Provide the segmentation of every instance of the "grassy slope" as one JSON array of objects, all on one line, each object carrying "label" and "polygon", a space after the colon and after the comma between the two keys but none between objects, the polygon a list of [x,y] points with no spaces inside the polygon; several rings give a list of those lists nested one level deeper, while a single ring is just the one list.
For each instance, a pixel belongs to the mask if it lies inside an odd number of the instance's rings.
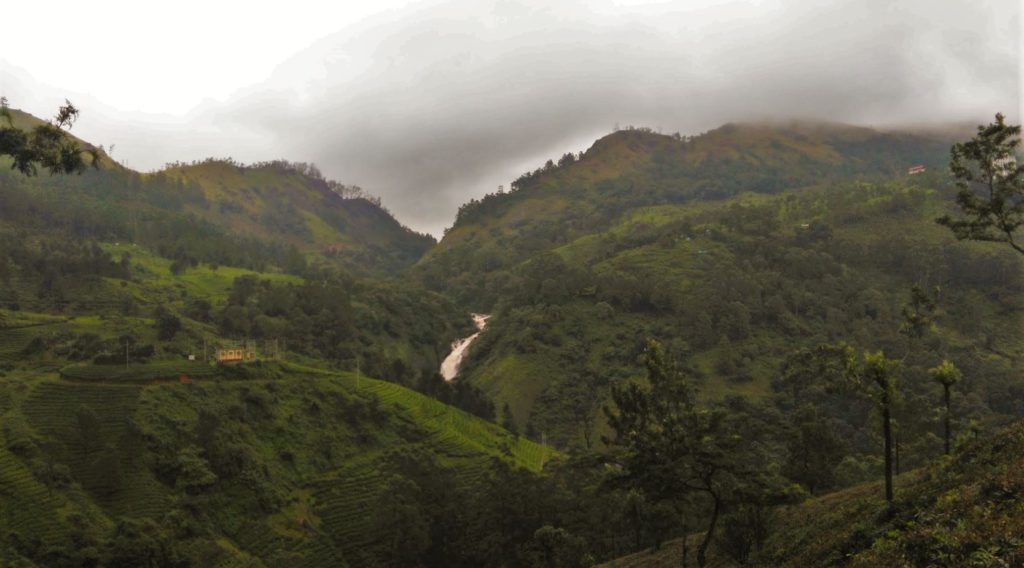
[{"label": "grassy slope", "polygon": [[[40,546],[63,545],[74,529],[68,518],[83,518],[103,533],[111,532],[120,516],[159,518],[182,504],[186,496],[158,474],[159,453],[153,448],[180,444],[193,437],[200,408],[241,426],[240,441],[249,451],[256,470],[268,473],[265,504],[252,505],[254,490],[231,480],[220,483],[203,496],[214,503],[213,533],[185,542],[193,560],[203,565],[242,565],[262,559],[272,566],[298,554],[310,565],[361,565],[374,546],[373,510],[389,475],[385,470],[389,451],[405,447],[426,450],[464,489],[488,474],[495,458],[538,472],[550,455],[542,446],[510,434],[493,424],[392,383],[317,369],[322,363],[304,358],[315,367],[269,364],[247,379],[230,381],[214,367],[184,361],[182,353],[194,352],[199,337],[218,342],[215,327],[182,317],[184,329],[172,343],[156,341],[152,318],[121,315],[119,305],[124,296],[133,298],[144,314],[157,302],[180,314],[186,296],[221,303],[237,276],[251,274],[280,283],[302,283],[298,277],[222,266],[214,269],[204,264],[173,275],[169,261],[142,247],[120,243],[101,244],[116,258],[130,253],[133,279],[101,279],[76,298],[77,311],[95,315],[62,316],[20,311],[0,311],[0,476],[6,489],[0,493],[0,534],[37,535]],[[59,348],[84,332],[108,339],[127,333],[159,347],[153,363],[129,366],[68,365]],[[110,494],[95,466],[104,446],[116,446],[123,485]],[[83,449],[77,413],[84,404],[101,415],[101,447]],[[50,488],[41,481],[47,463],[67,466],[75,485]],[[146,450],[127,446],[128,424],[137,424],[146,442]],[[39,337],[51,346],[31,355],[24,351]],[[181,372],[190,375],[192,384],[182,385],[175,380]],[[0,564],[14,559],[13,552],[0,553]]]},{"label": "grassy slope", "polygon": [[[1024,422],[962,448],[952,458],[897,478],[896,515],[887,516],[881,483],[865,484],[782,509],[773,514],[769,536],[749,565],[778,567],[833,566],[877,567],[928,566],[1018,566],[1024,564]],[[682,542],[677,539],[656,552],[648,551],[613,561],[606,565],[621,568],[636,566],[679,566]],[[711,565],[730,567],[733,563],[717,550]]]},{"label": "grassy slope", "polygon": [[302,284],[302,278],[293,275],[280,273],[261,273],[247,269],[227,266],[214,268],[206,264],[201,264],[176,275],[171,272],[171,261],[161,257],[142,247],[123,243],[105,243],[102,248],[118,259],[125,254],[130,255],[132,264],[135,269],[132,281],[122,286],[118,280],[116,286],[121,287],[140,300],[152,301],[162,293],[169,296],[164,301],[173,301],[175,295],[184,292],[191,296],[204,298],[215,305],[225,300],[228,296],[235,278],[248,275],[258,275],[260,279],[268,280],[276,284]]},{"label": "grassy slope", "polygon": [[288,243],[305,252],[323,254],[334,248],[338,255],[349,261],[373,261],[391,270],[401,268],[415,262],[433,243],[432,238],[417,234],[402,226],[386,210],[364,199],[343,199],[329,190],[324,182],[293,172],[270,166],[241,168],[225,162],[212,161],[188,166],[174,166],[161,172],[171,178],[198,184],[208,203],[207,207],[193,207],[192,212],[242,235]]},{"label": "grassy slope", "polygon": [[[234,481],[221,482],[206,493],[216,532],[207,538],[196,538],[192,544],[206,556],[192,559],[206,565],[228,565],[249,555],[266,560],[286,550],[305,554],[307,565],[340,564],[374,545],[370,511],[383,490],[386,451],[415,446],[429,451],[464,486],[487,474],[492,459],[504,459],[532,471],[539,471],[547,457],[544,448],[465,413],[391,383],[286,365],[273,371],[274,379],[230,380],[218,376],[189,383],[134,384],[130,381],[70,382],[52,374],[16,371],[0,381],[0,416],[4,441],[0,448],[0,476],[6,488],[0,496],[0,530],[38,537],[45,544],[60,544],[72,530],[66,519],[73,513],[89,519],[92,525],[110,530],[120,515],[157,518],[183,500],[180,492],[158,479],[153,446],[191,437],[200,408],[237,421],[241,440],[281,500],[269,512],[252,515],[250,491]],[[110,493],[94,464],[102,449],[84,447],[76,414],[83,404],[101,412],[101,439],[117,447],[122,485]],[[31,471],[46,462],[65,464],[78,484],[54,490],[43,485]],[[129,422],[139,424],[148,449],[128,445],[125,438]],[[353,416],[364,403],[378,407],[382,417],[370,423]],[[37,450],[14,452],[23,440],[31,440]]]},{"label": "grassy slope", "polygon": [[[163,170],[142,175],[180,181],[200,188],[206,204],[193,203],[187,207],[187,211],[237,235],[294,246],[306,254],[333,257],[355,272],[392,273],[414,264],[434,242],[433,237],[416,233],[403,226],[383,208],[365,199],[344,199],[329,189],[326,182],[279,166],[242,167],[223,161],[213,160],[191,165],[175,165]],[[24,112],[11,109],[14,127],[26,129],[42,124],[42,120]],[[101,151],[101,169],[124,173],[128,177],[140,175],[126,169]],[[65,183],[60,179],[55,178],[40,182],[47,188]],[[91,147],[90,143],[75,138],[81,145]],[[88,199],[82,192],[76,198]],[[131,215],[139,215],[141,211],[132,211]]]}]

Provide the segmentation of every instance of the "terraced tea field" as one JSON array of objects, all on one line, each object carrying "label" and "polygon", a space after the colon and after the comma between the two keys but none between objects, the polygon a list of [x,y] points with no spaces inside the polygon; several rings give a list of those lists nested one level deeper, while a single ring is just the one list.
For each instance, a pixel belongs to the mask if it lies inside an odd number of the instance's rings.
[{"label": "terraced tea field", "polygon": [[18,359],[26,347],[30,344],[31,340],[41,332],[44,326],[37,326],[31,326],[12,328],[0,328],[0,361],[13,361]]},{"label": "terraced tea field", "polygon": [[183,375],[192,378],[204,378],[211,377],[217,374],[216,367],[200,361],[186,361],[185,360],[131,365],[102,365],[84,364],[70,365],[59,370],[64,378],[84,381],[107,382],[142,383],[158,380],[176,379]]},{"label": "terraced tea field", "polygon": [[[496,424],[482,420],[468,413],[396,384],[372,379],[359,378],[359,391],[375,393],[384,404],[392,404],[409,413],[416,423],[423,425],[434,432],[431,443],[443,451],[443,455],[453,458],[484,455],[504,455],[517,465],[534,472],[539,472],[543,467],[543,463],[550,455],[545,447],[524,437],[515,437]],[[344,375],[343,380],[354,387],[356,382],[354,375]]]},{"label": "terraced tea field", "polygon": [[[5,534],[16,533],[26,542],[36,540],[43,545],[54,544],[62,538],[65,528],[61,521],[59,511],[65,504],[64,499],[58,497],[44,485],[34,478],[28,467],[16,456],[6,449],[6,439],[0,446],[0,492],[4,499],[4,507],[0,508],[0,528]],[[0,565],[6,565],[5,553],[0,546]]]},{"label": "terraced tea field", "polygon": [[[90,491],[101,505],[112,515],[147,516],[158,518],[169,504],[170,494],[136,458],[140,441],[133,440],[129,425],[140,393],[140,387],[130,386],[92,385],[53,380],[40,382],[23,405],[23,411],[30,425],[38,432],[49,438],[48,449],[58,461],[68,464],[76,478],[86,490]],[[93,410],[100,426],[95,440],[86,439],[80,419],[80,410],[84,407]],[[96,467],[97,460],[117,459],[120,476],[115,490],[111,490],[108,468]],[[109,458],[106,452],[114,451],[114,458]]]},{"label": "terraced tea field", "polygon": [[[548,453],[544,447],[522,437],[515,437],[496,425],[395,384],[346,374],[341,379],[347,386],[376,395],[383,405],[394,407],[428,430],[429,438],[412,446],[421,445],[437,457],[438,461],[460,485],[477,483],[490,473],[493,458],[506,459],[519,466],[537,472],[541,470]],[[338,470],[313,481],[309,486],[313,493],[315,510],[321,521],[321,530],[329,535],[336,545],[351,556],[374,545],[372,521],[375,507],[385,487],[386,476],[382,474],[382,455],[365,455]]]}]

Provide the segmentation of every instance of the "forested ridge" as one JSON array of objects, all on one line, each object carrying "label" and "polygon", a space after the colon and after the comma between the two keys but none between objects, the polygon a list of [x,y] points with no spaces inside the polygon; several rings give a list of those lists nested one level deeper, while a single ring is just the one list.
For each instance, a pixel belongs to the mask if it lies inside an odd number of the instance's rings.
[{"label": "forested ridge", "polygon": [[[99,151],[97,167],[68,175],[0,173],[0,564],[54,566],[207,565],[230,566],[585,566],[652,548],[664,550],[621,561],[713,565],[893,561],[1012,562],[1021,535],[985,524],[984,534],[942,533],[946,516],[976,507],[1019,520],[1018,482],[997,447],[1012,447],[1024,408],[1021,257],[990,231],[957,219],[969,200],[948,170],[950,144],[971,134],[941,131],[907,133],[828,124],[731,124],[691,138],[629,127],[521,176],[509,189],[466,204],[440,243],[406,229],[362,189],[325,179],[313,165],[279,161],[246,165],[227,159],[174,165],[152,174],[132,173]],[[436,373],[453,340],[473,333],[470,310],[492,315],[453,382]],[[218,348],[253,350],[253,361],[216,364]],[[802,522],[832,505],[842,506],[819,527]],[[827,556],[814,542],[841,542],[845,556]],[[927,172],[909,177],[907,167],[921,164]],[[877,485],[895,477],[895,492]],[[956,146],[966,161],[974,147]],[[38,124],[18,113],[21,127]]]}]

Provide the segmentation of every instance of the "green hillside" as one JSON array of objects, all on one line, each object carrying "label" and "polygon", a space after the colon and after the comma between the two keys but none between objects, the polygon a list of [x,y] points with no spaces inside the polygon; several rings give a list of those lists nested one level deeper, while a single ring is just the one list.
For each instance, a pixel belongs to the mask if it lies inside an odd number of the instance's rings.
[{"label": "green hillside", "polygon": [[[902,475],[897,482],[896,513],[887,515],[880,483],[865,484],[777,510],[766,519],[766,530],[758,543],[727,542],[715,550],[709,566],[763,566],[767,567],[844,566],[859,567],[896,566],[1015,566],[1024,562],[1024,460],[1024,425],[1018,424],[969,445],[948,460]],[[647,551],[609,562],[605,565],[614,568],[676,566],[681,565],[682,541],[676,539],[657,551]]]},{"label": "green hillside", "polygon": [[196,368],[182,367],[193,379],[187,384],[143,377],[119,372],[117,367],[84,382],[47,373],[10,372],[0,385],[0,414],[4,443],[0,449],[0,475],[5,480],[0,510],[1,558],[8,562],[27,559],[46,566],[50,559],[126,554],[118,536],[135,524],[163,539],[166,555],[200,565],[279,564],[289,557],[303,565],[365,565],[365,559],[377,558],[380,532],[374,511],[391,474],[407,473],[396,460],[406,453],[428,461],[418,465],[453,479],[453,490],[467,490],[488,476],[496,459],[537,473],[554,454],[522,438],[516,438],[496,426],[394,384],[289,365],[266,364],[252,369],[247,378],[210,367],[201,375]]},{"label": "green hillside", "polygon": [[924,164],[930,167],[945,167],[950,139],[947,135],[904,134],[836,124],[794,123],[773,125],[729,124],[695,137],[664,136],[643,128],[622,130],[601,138],[579,156],[568,154],[518,178],[508,193],[491,194],[463,205],[453,227],[421,263],[425,272],[457,286],[454,291],[461,299],[489,307],[497,297],[481,283],[464,282],[450,274],[447,278],[436,267],[487,272],[512,266],[535,254],[611,227],[623,212],[636,207],[719,199],[745,192],[770,193],[824,183],[830,180],[880,180],[904,173],[908,165]]},{"label": "green hillside", "polygon": [[[997,394],[1018,389],[1008,378],[1021,370],[1021,306],[1024,266],[1011,251],[958,242],[933,220],[949,210],[952,188],[941,169],[912,177],[903,176],[902,163],[942,164],[944,151],[934,138],[842,126],[797,124],[776,126],[730,125],[686,141],[638,130],[617,132],[600,140],[579,159],[568,158],[523,179],[515,191],[468,205],[446,237],[414,269],[428,286],[435,282],[458,301],[494,315],[463,366],[464,378],[493,396],[498,407],[508,404],[519,425],[564,447],[596,442],[602,429],[601,399],[609,387],[641,375],[638,360],[647,337],[661,338],[693,370],[706,396],[719,399],[736,393],[768,402],[776,401],[780,365],[796,349],[842,340],[873,349],[904,351],[898,329],[901,308],[914,284],[941,288],[937,328],[927,350],[970,362],[977,379],[966,389],[987,403],[973,407],[972,418],[1017,415],[1019,409]],[[914,393],[931,397],[925,367],[936,364],[923,352],[911,359]],[[858,444],[866,451],[872,443],[865,438]],[[935,430],[922,422],[914,429]]]},{"label": "green hillside", "polygon": [[[730,124],[696,137],[664,136],[633,127],[601,138],[583,155],[567,155],[519,178],[509,191],[466,204],[441,242],[410,232],[360,190],[325,179],[313,165],[280,161],[249,165],[211,159],[140,175],[112,164],[79,175],[30,177],[0,172],[0,566],[308,566],[583,567],[615,559],[625,565],[676,559],[683,542],[710,548],[713,562],[754,561],[763,565],[894,564],[1014,564],[1021,534],[1016,495],[1020,426],[998,433],[1023,416],[1024,264],[1018,254],[991,244],[958,242],[934,219],[953,210],[953,185],[946,174],[947,135],[880,131],[837,124]],[[468,311],[491,314],[453,382],[436,372],[454,341],[475,331]],[[899,481],[894,517],[883,514],[878,480],[892,467]],[[244,363],[216,363],[225,347],[246,353]],[[928,167],[923,175],[905,175],[912,163]]]},{"label": "green hillside", "polygon": [[367,197],[344,197],[338,185],[323,178],[314,167],[282,161],[246,166],[228,161],[210,160],[192,165],[174,165],[156,174],[186,185],[195,185],[202,192],[205,203],[187,208],[190,212],[228,228],[236,234],[292,244],[301,251],[343,260],[347,268],[371,267],[391,273],[413,264],[434,242],[430,236],[418,234],[400,225],[379,203]]},{"label": "green hillside", "polygon": [[[234,265],[255,263],[254,257],[271,258],[279,266],[296,264],[300,258],[334,263],[355,274],[390,275],[416,262],[435,241],[428,235],[418,234],[401,225],[378,201],[359,190],[325,179],[315,166],[281,160],[245,166],[229,159],[170,165],[152,174],[127,170],[101,151],[100,168],[75,176],[41,176],[29,178],[8,170],[6,156],[0,161],[0,197],[8,206],[0,214],[0,228],[33,221],[46,221],[48,230],[60,228],[96,234],[110,240],[130,241],[162,249],[163,257],[211,261]],[[15,127],[30,128],[42,121],[21,111],[11,110]]]},{"label": "green hillside", "polygon": [[[50,253],[50,273],[34,273],[34,261],[11,248],[0,317],[0,462],[6,485],[0,496],[0,560],[28,565],[79,564],[132,565],[145,553],[162,565],[374,565],[396,554],[384,545],[391,533],[378,513],[392,496],[391,484],[402,483],[404,506],[417,510],[417,527],[452,513],[424,491],[440,482],[447,494],[465,502],[509,468],[532,476],[558,454],[469,413],[395,384],[367,378],[367,373],[418,387],[437,370],[437,351],[471,324],[442,297],[398,283],[350,279],[326,271],[305,276],[202,263],[184,268],[136,244],[92,242],[83,258],[64,250],[59,262],[48,244],[34,250]],[[243,337],[255,345],[260,361],[235,367],[220,367],[204,360]],[[446,399],[481,414],[489,411],[468,390]],[[455,553],[439,549],[429,553],[442,557]]]},{"label": "green hillside", "polygon": [[[440,506],[438,488],[465,510],[504,478],[533,479],[557,453],[486,421],[494,407],[473,389],[432,383],[446,346],[473,326],[467,315],[444,297],[390,276],[414,262],[433,241],[402,227],[376,202],[325,179],[307,165],[278,162],[249,166],[213,160],[149,174],[131,172],[110,161],[79,176],[26,176],[0,171],[0,470],[0,565],[26,566],[325,566],[387,565],[406,554],[458,557],[442,543],[467,529],[449,505]],[[241,345],[254,347],[258,361],[232,366],[213,364],[216,349]],[[417,530],[425,538],[396,548],[393,539]],[[408,389],[424,387],[460,409]],[[18,125],[30,127],[34,119],[14,112]],[[386,515],[401,506],[405,525]]]}]

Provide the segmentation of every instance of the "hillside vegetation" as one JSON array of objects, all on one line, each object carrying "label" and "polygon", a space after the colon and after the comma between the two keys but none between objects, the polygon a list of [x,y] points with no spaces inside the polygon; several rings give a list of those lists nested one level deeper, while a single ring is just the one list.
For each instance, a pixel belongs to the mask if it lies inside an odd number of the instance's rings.
[{"label": "hillside vegetation", "polygon": [[[70,381],[51,374],[11,373],[0,386],[0,419],[3,435],[0,464],[5,491],[0,500],[1,560],[30,560],[41,565],[88,563],[100,559],[112,564],[138,562],[142,550],[161,565],[184,563],[210,566],[267,563],[271,565],[363,565],[387,557],[388,528],[378,527],[377,503],[396,496],[385,492],[392,475],[423,483],[419,476],[444,476],[453,495],[470,491],[502,462],[536,472],[555,454],[486,422],[401,387],[367,378],[284,365],[264,364],[249,369],[179,368],[166,383],[142,372],[97,374],[85,381]],[[190,372],[191,382],[179,384],[176,373]],[[423,509],[423,520],[433,514]]]},{"label": "hillside vegetation", "polygon": [[[714,552],[708,566],[759,566],[772,567],[837,566],[866,567],[889,566],[1016,566],[1024,562],[1024,424],[1020,423],[972,443],[947,460],[902,475],[897,483],[896,513],[888,515],[879,482],[861,485],[774,511],[765,524],[770,527],[756,543],[727,539]],[[680,566],[683,541],[677,540],[665,544],[659,551],[647,551],[612,561],[605,565],[614,568]]]},{"label": "hillside vegetation", "polygon": [[[398,223],[378,202],[358,189],[325,179],[315,166],[281,160],[251,165],[240,164],[230,159],[211,159],[190,164],[170,164],[163,170],[142,174],[122,167],[105,154],[101,154],[100,168],[74,176],[26,177],[7,168],[8,158],[0,159],[0,199],[5,204],[0,221],[8,226],[33,222],[47,225],[47,230],[65,229],[74,234],[102,235],[103,239],[135,242],[159,250],[162,256],[184,262],[200,261],[254,268],[272,264],[287,270],[305,260],[327,260],[357,274],[390,275],[414,263],[435,242],[431,236],[418,234]],[[12,110],[14,125],[26,128],[41,122],[30,115]]]},{"label": "hillside vegetation", "polygon": [[[944,135],[885,132],[840,124],[727,125],[697,137],[665,136],[634,127],[602,138],[582,155],[567,154],[518,179],[511,189],[465,205],[440,244],[407,230],[361,190],[325,179],[312,165],[278,161],[250,165],[211,159],[140,175],[110,162],[80,175],[37,177],[0,173],[0,566],[307,566],[584,567],[653,547],[656,553],[615,562],[654,562],[686,548],[697,563],[914,565],[923,563],[995,565],[1019,561],[1018,455],[1022,406],[1024,264],[1006,248],[957,241],[934,219],[954,211]],[[453,382],[436,372],[454,340],[475,331],[468,311],[492,314]],[[898,495],[886,512],[878,480],[896,474]],[[243,352],[245,361],[216,363],[224,347]],[[906,176],[915,163],[929,172]]]},{"label": "hillside vegetation", "polygon": [[[440,360],[451,341],[473,327],[469,317],[442,296],[389,276],[415,261],[433,240],[403,228],[375,201],[325,179],[311,166],[278,162],[249,166],[214,160],[144,174],[128,171],[107,158],[101,168],[75,176],[30,177],[0,171],[0,391],[0,565],[49,566],[343,566],[402,565],[425,555],[450,566],[467,557],[452,542],[480,536],[471,524],[503,514],[489,508],[494,492],[530,483],[558,453],[485,421],[494,414],[492,404],[466,385],[434,382]],[[254,348],[257,360],[233,366],[212,363],[217,348],[243,346]],[[406,388],[412,385],[469,412]],[[32,118],[15,113],[17,124],[32,126]]]},{"label": "hillside vegetation", "polygon": [[[935,334],[910,357],[907,391],[924,402],[936,396],[925,371],[940,353],[972,369],[959,414],[964,421],[1019,416],[1019,385],[1012,378],[1020,373],[1023,265],[1011,251],[958,242],[933,220],[949,210],[952,186],[940,170],[906,178],[900,164],[939,164],[945,152],[935,139],[830,125],[779,127],[734,125],[686,141],[638,130],[617,132],[602,139],[578,159],[570,157],[523,178],[515,190],[467,206],[445,238],[414,268],[426,285],[439,281],[448,293],[494,315],[463,366],[464,378],[493,396],[499,408],[507,403],[520,429],[565,447],[598,445],[602,427],[601,401],[609,387],[642,375],[639,359],[647,338],[659,338],[692,369],[707,398],[740,394],[791,409],[795,401],[785,400],[779,368],[794,351],[840,340],[868,348],[903,353],[905,339],[899,333],[901,309],[914,285],[939,289]],[[869,452],[875,442],[856,436],[868,418],[867,407],[840,420],[858,452]],[[921,434],[938,431],[934,418],[914,413],[904,417],[904,428]],[[908,463],[921,464],[936,453],[932,442],[905,453]]]}]

